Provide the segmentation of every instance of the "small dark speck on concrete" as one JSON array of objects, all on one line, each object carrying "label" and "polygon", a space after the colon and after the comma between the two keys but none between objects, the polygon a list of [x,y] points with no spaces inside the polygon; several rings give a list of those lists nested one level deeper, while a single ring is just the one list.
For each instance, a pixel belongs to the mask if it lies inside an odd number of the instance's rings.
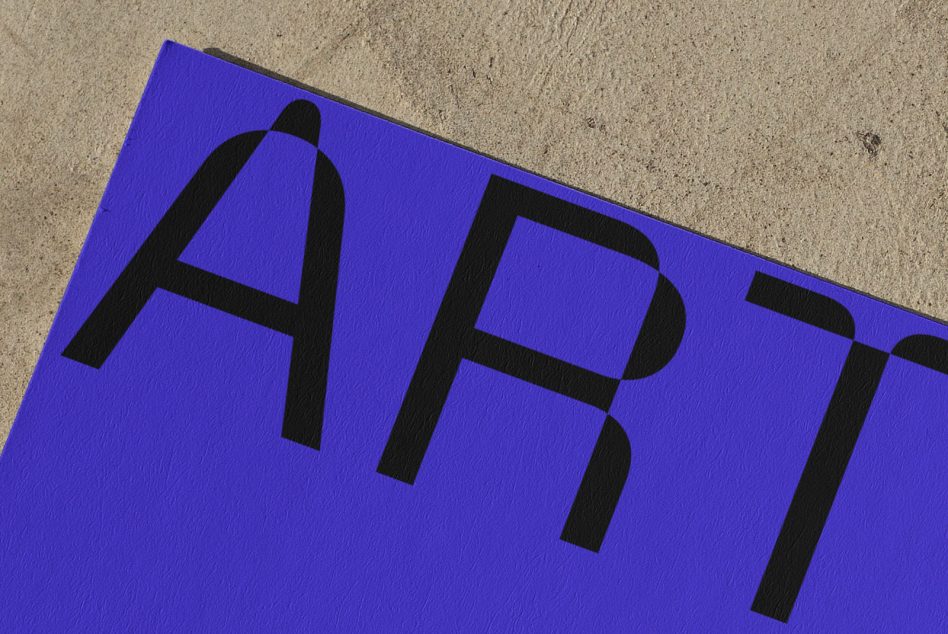
[{"label": "small dark speck on concrete", "polygon": [[875,158],[878,154],[881,146],[882,140],[878,134],[868,131],[863,132],[858,132],[857,135],[867,153],[869,154],[870,158]]},{"label": "small dark speck on concrete", "polygon": [[593,129],[597,129],[602,132],[606,131],[605,130],[605,123],[597,123],[594,117],[590,116],[585,118],[585,122],[588,127]]}]

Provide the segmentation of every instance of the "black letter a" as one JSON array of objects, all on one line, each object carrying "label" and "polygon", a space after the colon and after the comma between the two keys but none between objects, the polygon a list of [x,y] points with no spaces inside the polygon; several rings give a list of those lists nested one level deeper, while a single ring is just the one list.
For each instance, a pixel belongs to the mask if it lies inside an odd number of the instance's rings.
[{"label": "black letter a", "polygon": [[320,443],[344,212],[344,194],[339,174],[326,156],[317,150],[298,304],[295,304],[180,261],[180,256],[266,135],[277,132],[293,135],[317,147],[320,128],[320,113],[313,103],[299,99],[286,106],[269,130],[258,130],[236,135],[216,148],[205,160],[63,352],[63,356],[100,369],[157,288],[162,289],[291,336],[293,341],[282,436],[318,450]]}]

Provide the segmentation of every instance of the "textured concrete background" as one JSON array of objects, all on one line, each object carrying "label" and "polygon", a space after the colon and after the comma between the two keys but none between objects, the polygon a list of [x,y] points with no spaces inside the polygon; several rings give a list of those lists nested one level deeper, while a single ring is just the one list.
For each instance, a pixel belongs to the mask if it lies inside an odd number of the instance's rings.
[{"label": "textured concrete background", "polygon": [[214,47],[464,145],[943,320],[948,313],[948,3],[939,0],[832,2],[723,2],[719,3],[562,1],[314,3],[252,2],[0,0],[0,445],[8,431],[161,42],[167,37],[197,48]]}]

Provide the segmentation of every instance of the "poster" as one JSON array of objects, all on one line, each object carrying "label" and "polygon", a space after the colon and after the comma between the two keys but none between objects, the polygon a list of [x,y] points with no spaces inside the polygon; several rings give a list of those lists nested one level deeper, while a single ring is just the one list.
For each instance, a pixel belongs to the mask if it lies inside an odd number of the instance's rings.
[{"label": "poster", "polygon": [[9,601],[3,617],[20,628],[386,631],[934,631],[947,625],[948,326],[472,152],[377,116],[169,42],[156,63],[0,461],[0,582]]}]

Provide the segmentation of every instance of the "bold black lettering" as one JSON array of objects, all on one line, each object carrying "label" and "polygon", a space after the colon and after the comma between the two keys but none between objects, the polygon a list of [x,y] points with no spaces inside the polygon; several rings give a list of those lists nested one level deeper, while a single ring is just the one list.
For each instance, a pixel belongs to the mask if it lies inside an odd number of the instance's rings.
[{"label": "bold black lettering", "polygon": [[[100,369],[154,292],[159,288],[293,337],[282,437],[318,450],[320,445],[344,213],[344,193],[338,171],[318,147],[321,114],[313,103],[298,99],[285,107],[270,129],[242,133],[222,143],[205,160],[64,350],[63,356]],[[294,135],[317,148],[298,304],[295,304],[180,261],[179,258],[266,135],[274,132]]]},{"label": "bold black lettering", "polygon": [[851,347],[796,489],[752,605],[754,611],[784,622],[788,620],[853,452],[872,400],[879,384],[889,355],[855,341]]},{"label": "bold black lettering", "polygon": [[948,375],[948,341],[939,338],[932,335],[914,335],[901,339],[892,350],[892,355],[939,372]]},{"label": "bold black lettering", "polygon": [[[685,307],[675,287],[659,272],[658,283],[622,378],[604,376],[474,328],[518,216],[641,261],[658,271],[658,256],[652,244],[642,233],[627,224],[496,176],[490,179],[380,461],[378,472],[410,484],[414,482],[461,361],[465,359],[594,406],[607,413],[621,380],[648,377],[666,365],[678,349],[685,327]],[[562,540],[598,552],[626,481],[631,455],[627,434],[608,414],[561,535]]]},{"label": "bold black lettering", "polygon": [[[853,340],[852,344],[799,481],[752,605],[753,611],[784,622],[788,621],[859,436],[873,399],[880,384],[889,354]],[[855,339],[855,323],[849,311],[836,301],[815,292],[758,272],[754,277],[746,298],[751,303],[844,337]],[[948,342],[930,335],[915,335],[904,339],[892,349],[894,355],[944,373],[948,375]]]}]

